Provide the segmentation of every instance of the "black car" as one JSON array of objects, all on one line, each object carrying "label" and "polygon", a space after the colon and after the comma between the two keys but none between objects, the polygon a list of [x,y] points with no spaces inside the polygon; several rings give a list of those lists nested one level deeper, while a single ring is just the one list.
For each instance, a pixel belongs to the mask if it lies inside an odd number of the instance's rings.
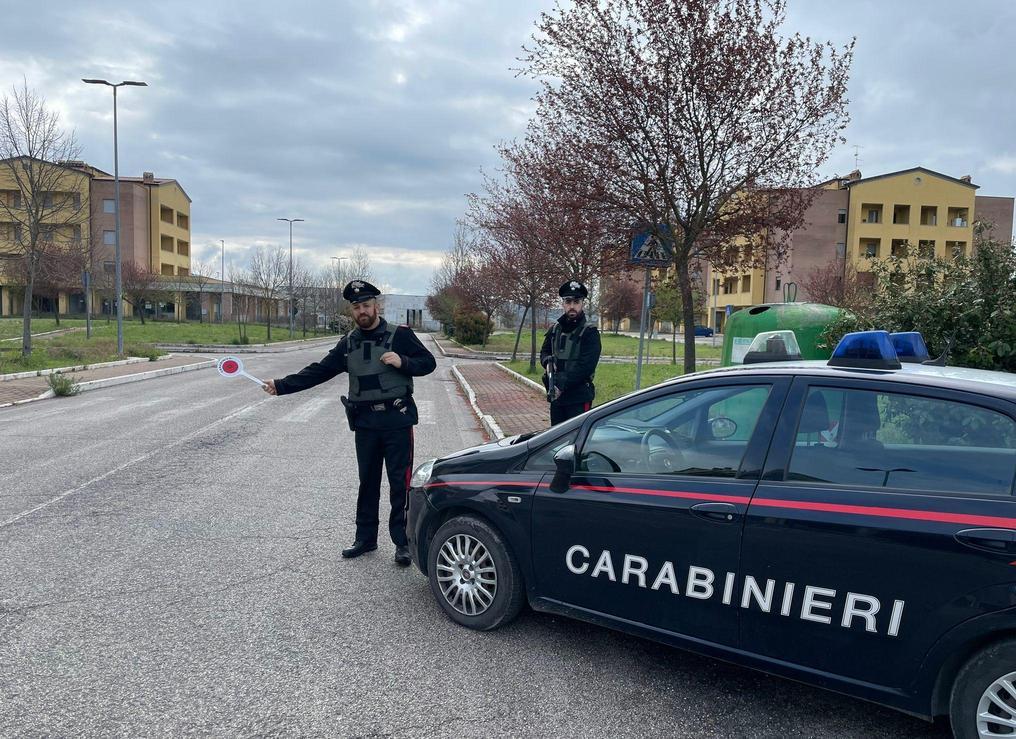
[{"label": "black car", "polygon": [[900,362],[895,355],[858,359],[839,349],[832,361],[759,364],[691,374],[615,400],[547,431],[468,449],[420,466],[413,478],[409,515],[412,554],[441,607],[456,622],[474,629],[492,629],[511,621],[526,602],[536,610],[566,615],[859,697],[926,718],[949,714],[957,737],[1016,736],[1016,375]]}]

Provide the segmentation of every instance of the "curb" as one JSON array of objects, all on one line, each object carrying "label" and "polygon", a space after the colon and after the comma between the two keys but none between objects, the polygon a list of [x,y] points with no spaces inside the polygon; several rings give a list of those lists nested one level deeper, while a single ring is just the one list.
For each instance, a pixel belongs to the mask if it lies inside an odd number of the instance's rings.
[{"label": "curb", "polygon": [[138,363],[146,363],[153,360],[142,357],[129,357],[128,359],[88,365],[80,365],[54,368],[0,375],[0,382],[21,379],[46,376],[53,374],[73,373],[79,371],[112,367]]},{"label": "curb", "polygon": [[158,343],[153,346],[166,351],[178,353],[221,353],[232,354],[255,353],[277,353],[294,351],[324,345],[333,345],[343,338],[340,336],[317,339],[300,340],[299,343],[281,342],[274,344],[223,345],[169,344]]},{"label": "curb", "polygon": [[507,373],[515,379],[525,385],[539,391],[542,395],[546,395],[547,391],[542,385],[500,363],[495,363],[495,366]]},{"label": "curb", "polygon": [[454,364],[451,369],[453,374],[467,396],[471,406],[481,423],[485,431],[489,434],[491,438],[497,440],[505,438],[505,435],[498,425],[496,421],[492,416],[483,413],[477,403],[475,393],[464,377]]},{"label": "curb", "polygon": [[0,408],[12,407],[37,401],[55,397],[55,393],[51,389],[46,391],[37,397],[24,399],[22,400],[5,403],[0,403]]},{"label": "curb", "polygon": [[217,364],[214,359],[202,362],[174,367],[165,368],[139,373],[76,383],[79,392],[83,392],[160,377],[213,367]]}]

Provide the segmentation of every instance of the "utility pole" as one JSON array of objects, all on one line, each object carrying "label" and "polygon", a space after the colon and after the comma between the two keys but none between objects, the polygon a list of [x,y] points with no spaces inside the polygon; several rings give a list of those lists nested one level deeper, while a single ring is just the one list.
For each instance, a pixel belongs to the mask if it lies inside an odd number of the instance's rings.
[{"label": "utility pole", "polygon": [[290,339],[294,339],[294,322],[295,318],[294,311],[293,269],[293,223],[298,222],[303,222],[305,219],[298,218],[294,219],[284,218],[277,218],[278,221],[285,221],[289,223],[290,254],[289,259],[289,304],[288,308],[289,314],[289,331]]},{"label": "utility pole", "polygon": [[220,323],[224,323],[224,306],[225,284],[224,259],[224,240],[220,238],[221,252],[220,281]]}]

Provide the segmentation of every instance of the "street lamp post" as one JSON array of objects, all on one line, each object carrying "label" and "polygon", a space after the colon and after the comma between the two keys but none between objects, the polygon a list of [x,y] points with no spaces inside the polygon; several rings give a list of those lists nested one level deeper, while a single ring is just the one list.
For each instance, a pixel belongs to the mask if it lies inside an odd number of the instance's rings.
[{"label": "street lamp post", "polygon": [[123,322],[122,276],[120,235],[120,190],[118,170],[118,131],[117,108],[117,89],[122,86],[147,86],[147,83],[138,81],[124,81],[114,84],[102,79],[82,79],[86,84],[100,84],[113,88],[114,142],[114,199],[115,233],[114,241],[115,253],[115,287],[117,311],[117,354],[124,355]]},{"label": "street lamp post", "polygon": [[220,323],[224,323],[224,305],[225,283],[224,260],[224,240],[220,238],[221,252],[220,281]]},{"label": "street lamp post", "polygon": [[277,218],[278,221],[284,221],[289,223],[290,256],[289,259],[289,328],[290,339],[294,338],[294,322],[295,318],[294,314],[293,279],[293,232],[292,228],[294,222],[303,222],[305,219],[298,218],[294,219],[284,218]]}]

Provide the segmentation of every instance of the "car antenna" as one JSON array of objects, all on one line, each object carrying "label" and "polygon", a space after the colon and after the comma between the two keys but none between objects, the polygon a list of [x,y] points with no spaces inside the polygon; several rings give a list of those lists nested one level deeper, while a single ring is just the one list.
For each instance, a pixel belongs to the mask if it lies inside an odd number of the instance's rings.
[{"label": "car antenna", "polygon": [[922,364],[932,366],[946,366],[948,356],[951,350],[955,340],[955,330],[952,335],[947,339],[945,349],[939,357],[922,362]]}]

